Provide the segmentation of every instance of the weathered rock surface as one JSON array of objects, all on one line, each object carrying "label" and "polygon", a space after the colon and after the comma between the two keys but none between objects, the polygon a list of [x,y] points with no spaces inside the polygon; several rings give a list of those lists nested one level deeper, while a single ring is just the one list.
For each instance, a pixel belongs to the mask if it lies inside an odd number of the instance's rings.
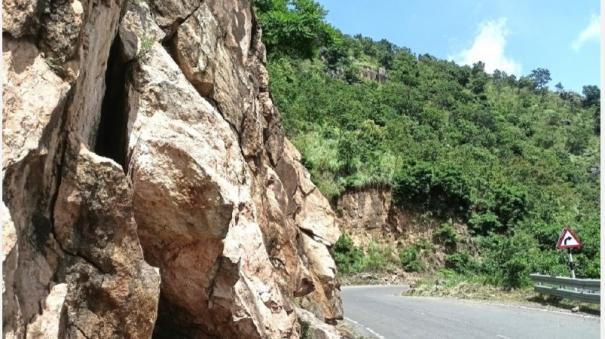
[{"label": "weathered rock surface", "polygon": [[360,76],[368,80],[375,81],[379,83],[383,83],[387,81],[388,79],[388,75],[386,69],[383,67],[378,67],[377,69],[372,67],[367,66],[363,66],[360,71]]},{"label": "weathered rock surface", "polygon": [[355,229],[369,229],[384,228],[388,227],[389,221],[389,217],[392,207],[392,195],[390,189],[386,188],[364,188],[366,189],[347,191],[338,198],[336,210],[343,220],[343,224],[348,228]]},{"label": "weathered rock surface", "polygon": [[[456,250],[467,250],[473,253],[477,252],[476,246],[473,242],[468,231],[468,227],[459,220],[448,220],[412,209],[405,210],[394,203],[391,189],[387,187],[368,187],[359,189],[347,191],[340,196],[335,203],[335,208],[340,221],[342,231],[348,234],[356,245],[366,248],[371,243],[378,243],[392,248],[410,245],[422,240],[432,241],[436,248],[431,254],[423,255],[422,260],[426,262],[427,270],[443,265],[446,254]],[[456,247],[447,246],[434,237],[435,232],[444,221],[451,223],[457,237]],[[362,278],[364,280],[374,280]]]},{"label": "weathered rock surface", "polygon": [[35,33],[35,28],[37,19],[36,12],[39,4],[37,1],[23,0],[7,0],[2,2],[3,18],[2,23],[3,31],[11,35],[16,38],[19,38],[25,35]]},{"label": "weathered rock surface", "polygon": [[70,257],[67,261],[74,261],[67,270],[68,289],[65,306],[66,335],[73,338],[82,335],[87,338],[119,338],[123,333],[130,337],[137,338],[149,337],[153,330],[158,306],[160,280],[158,272],[145,263],[138,239],[132,204],[132,192],[121,167],[113,161],[99,156],[87,150],[85,146],[70,138],[64,157],[62,176],[54,212],[54,234],[63,251]]},{"label": "weathered rock surface", "polygon": [[389,187],[368,187],[359,189],[346,191],[338,197],[335,208],[344,232],[348,233],[357,245],[367,246],[370,242],[389,243],[394,246],[414,243],[417,239],[431,239],[434,229],[439,226],[437,220],[432,218],[424,218],[419,214],[412,211],[406,211],[396,206],[393,201],[392,192]]},{"label": "weathered rock surface", "polygon": [[[301,336],[300,317],[325,338],[339,337],[330,325],[342,317],[336,268],[328,250],[340,236],[337,219],[328,202],[312,184],[296,150],[284,137],[280,118],[269,93],[264,49],[250,1],[70,1],[45,4],[34,1],[4,1],[3,77],[4,82],[3,141],[3,335],[8,338],[208,338],[295,338]],[[309,311],[295,310],[295,302]]]},{"label": "weathered rock surface", "polygon": [[34,322],[27,327],[27,333],[26,337],[31,338],[60,338],[65,336],[65,322],[62,318],[64,310],[64,304],[68,288],[66,283],[54,285],[45,301],[42,313],[35,318]]},{"label": "weathered rock surface", "polygon": [[304,309],[296,307],[296,313],[299,318],[301,323],[305,329],[304,329],[306,337],[313,339],[337,339],[342,337],[338,331],[333,327],[321,322],[308,311]]}]

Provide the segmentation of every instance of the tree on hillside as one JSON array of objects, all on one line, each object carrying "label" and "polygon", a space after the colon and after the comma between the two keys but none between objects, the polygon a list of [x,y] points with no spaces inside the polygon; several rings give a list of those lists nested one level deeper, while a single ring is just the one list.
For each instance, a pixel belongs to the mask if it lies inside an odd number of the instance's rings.
[{"label": "tree on hillside", "polygon": [[319,47],[336,35],[336,30],[324,22],[326,11],[317,3],[311,0],[256,0],[255,4],[260,24],[263,29],[263,40],[269,53],[281,52],[296,57],[311,58]]},{"label": "tree on hillside", "polygon": [[[484,93],[486,83],[488,79],[485,70],[485,63],[480,61],[473,64],[471,71],[471,76],[470,87],[473,93],[478,95]],[[484,98],[484,96],[481,97]]]},{"label": "tree on hillside", "polygon": [[594,125],[594,132],[599,135],[600,131],[600,90],[598,86],[593,85],[583,86],[582,92],[584,96],[582,100],[582,107],[593,107],[594,111],[593,115]]},{"label": "tree on hillside", "polygon": [[593,85],[589,85],[587,86],[583,86],[582,93],[584,95],[584,99],[582,100],[582,104],[584,107],[595,106],[599,105],[600,101],[600,90],[598,86]]},{"label": "tree on hillside", "polygon": [[533,70],[532,70],[528,78],[530,80],[534,87],[534,89],[542,91],[547,89],[547,85],[551,80],[550,72],[548,69],[542,68],[538,68]]}]

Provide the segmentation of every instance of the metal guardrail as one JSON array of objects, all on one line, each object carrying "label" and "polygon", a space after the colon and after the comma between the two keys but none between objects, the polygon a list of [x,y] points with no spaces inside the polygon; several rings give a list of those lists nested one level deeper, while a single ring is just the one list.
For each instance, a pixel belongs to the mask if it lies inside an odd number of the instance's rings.
[{"label": "metal guardrail", "polygon": [[590,303],[600,304],[600,279],[576,279],[565,277],[556,277],[538,274],[530,274],[530,276],[535,283],[534,286],[534,290],[539,293],[548,294],[559,297]]}]

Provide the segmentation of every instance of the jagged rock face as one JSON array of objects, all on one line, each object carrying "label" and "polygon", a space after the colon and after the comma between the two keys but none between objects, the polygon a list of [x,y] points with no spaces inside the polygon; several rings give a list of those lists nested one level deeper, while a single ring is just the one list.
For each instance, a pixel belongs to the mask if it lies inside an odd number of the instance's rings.
[{"label": "jagged rock face", "polygon": [[389,217],[392,207],[392,194],[389,188],[367,188],[365,189],[348,191],[339,196],[336,206],[337,213],[343,220],[343,224],[349,229],[364,229],[387,228],[389,221]]},{"label": "jagged rock face", "polygon": [[379,83],[385,83],[388,79],[388,75],[386,69],[383,67],[378,67],[377,69],[372,67],[366,66],[364,66],[360,71],[360,76],[368,80],[375,81]]},{"label": "jagged rock face", "polygon": [[[341,229],[350,236],[355,244],[365,247],[372,242],[386,243],[393,246],[410,245],[422,239],[433,241],[433,235],[436,229],[445,221],[441,218],[423,213],[413,209],[403,209],[394,203],[392,190],[388,187],[367,187],[348,191],[340,195],[335,203],[335,209],[340,221]],[[467,227],[459,221],[450,219],[458,236],[458,249],[467,249],[474,253],[476,249],[470,238]],[[442,265],[444,258],[444,254],[437,261]],[[438,244],[441,250],[447,250],[442,246]]]},{"label": "jagged rock face", "polygon": [[104,77],[109,47],[117,29],[122,7],[121,2],[85,3],[77,1],[48,4],[34,1],[3,2],[5,11],[3,21],[12,23],[4,27],[3,44],[3,98],[3,201],[8,209],[3,224],[9,225],[3,255],[3,333],[6,338],[134,338],[149,337],[153,331],[159,299],[159,273],[144,262],[134,222],[131,186],[121,168],[110,159],[101,158],[91,152],[94,146],[105,88]]},{"label": "jagged rock face", "polygon": [[299,323],[302,310],[295,311],[294,301],[308,310],[304,320],[329,337],[336,336],[327,324],[343,317],[335,266],[328,250],[340,236],[337,220],[327,201],[313,185],[295,149],[284,137],[279,114],[271,102],[260,29],[256,25],[249,1],[70,1],[51,3],[21,0],[3,2],[4,18],[3,204],[3,310],[4,335],[8,338],[176,338],[294,338],[301,335]]},{"label": "jagged rock face", "polygon": [[158,272],[146,263],[139,243],[132,205],[132,191],[120,166],[113,161],[99,156],[87,150],[85,146],[70,138],[64,154],[61,182],[55,203],[54,218],[54,235],[64,253],[75,259],[67,269],[68,290],[64,304],[68,338],[83,335],[87,338],[106,338],[119,337],[124,333],[129,337],[137,338],[149,336],[154,327],[160,283]]},{"label": "jagged rock face", "polygon": [[335,203],[335,208],[344,232],[350,235],[355,244],[366,247],[370,242],[402,243],[413,242],[417,236],[430,237],[431,229],[422,226],[412,220],[414,215],[395,206],[393,202],[392,192],[389,187],[366,187],[345,192],[339,196]]}]

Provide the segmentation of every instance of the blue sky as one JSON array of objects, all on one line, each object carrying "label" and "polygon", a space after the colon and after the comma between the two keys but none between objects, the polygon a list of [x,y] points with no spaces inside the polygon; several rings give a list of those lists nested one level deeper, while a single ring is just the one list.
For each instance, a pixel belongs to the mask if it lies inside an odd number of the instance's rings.
[{"label": "blue sky", "polygon": [[486,70],[500,69],[518,75],[523,75],[538,67],[549,68],[552,77],[551,88],[560,81],[566,89],[581,91],[582,85],[593,84],[600,85],[599,50],[599,0],[402,0],[318,0],[328,12],[327,20],[346,34],[362,34],[377,39],[384,38],[400,46],[408,47],[416,54],[428,53],[440,58],[453,60],[461,64],[474,62],[480,59],[486,63]]}]

